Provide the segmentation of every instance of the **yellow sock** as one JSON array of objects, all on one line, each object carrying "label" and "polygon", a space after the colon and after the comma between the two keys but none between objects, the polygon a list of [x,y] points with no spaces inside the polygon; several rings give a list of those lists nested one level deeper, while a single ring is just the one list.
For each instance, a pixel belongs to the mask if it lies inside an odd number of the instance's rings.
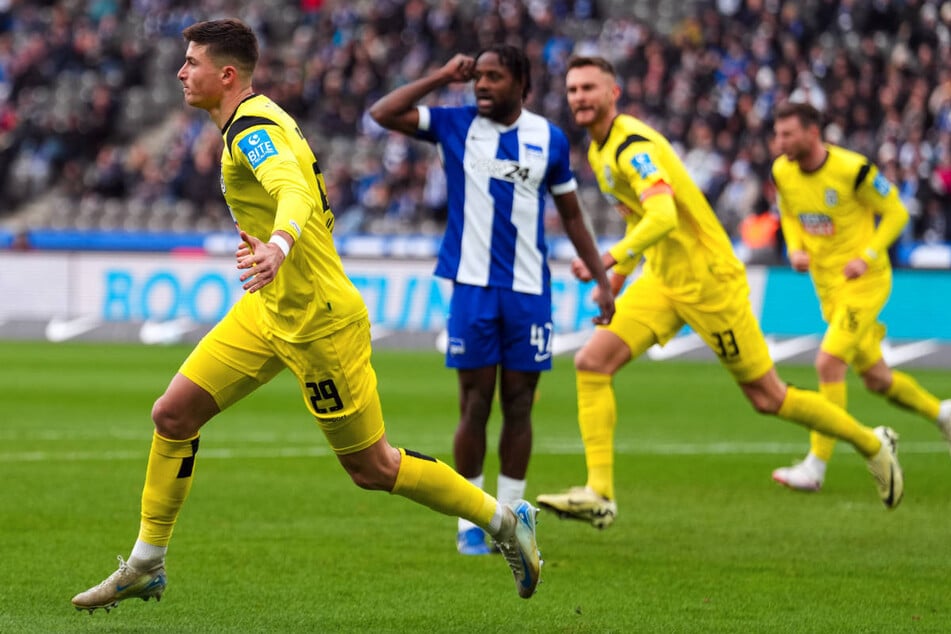
[{"label": "yellow sock", "polygon": [[892,370],[893,382],[885,393],[886,397],[895,404],[911,410],[924,416],[933,421],[937,419],[940,407],[939,399],[926,390],[911,376],[903,372]]},{"label": "yellow sock", "polygon": [[798,423],[816,431],[845,440],[850,443],[865,457],[873,456],[881,447],[881,442],[871,429],[862,425],[843,409],[833,404],[818,393],[789,386],[784,400],[777,415],[782,418]]},{"label": "yellow sock", "polygon": [[155,546],[167,546],[169,542],[179,512],[187,497],[192,484],[195,458],[199,444],[199,436],[184,440],[173,440],[165,438],[154,432],[149,457],[145,483],[141,503],[141,516],[139,540]]},{"label": "yellow sock", "polygon": [[599,494],[609,499],[615,498],[613,470],[614,453],[613,442],[616,423],[616,404],[611,375],[578,370],[576,378],[577,385],[579,426],[585,452],[587,471],[587,486]]},{"label": "yellow sock", "polygon": [[400,448],[401,458],[400,466],[395,485],[391,493],[405,497],[447,515],[466,519],[486,530],[491,534],[497,533],[498,527],[491,525],[499,505],[495,498],[472,484],[443,462],[422,454]]},{"label": "yellow sock", "polygon": [[[813,430],[810,433],[810,450],[813,455],[827,463],[831,459],[836,442],[835,438]],[[829,401],[844,410],[847,410],[847,389],[845,381],[819,382],[819,393]]]}]

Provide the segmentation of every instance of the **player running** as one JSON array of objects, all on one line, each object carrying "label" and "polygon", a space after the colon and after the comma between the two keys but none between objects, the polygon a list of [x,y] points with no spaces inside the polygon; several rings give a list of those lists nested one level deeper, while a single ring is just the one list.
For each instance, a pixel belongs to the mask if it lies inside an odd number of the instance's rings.
[{"label": "player running", "polygon": [[[668,140],[636,117],[618,113],[616,104],[620,92],[611,63],[600,57],[577,57],[570,60],[566,79],[567,99],[576,123],[589,132],[588,158],[600,188],[627,221],[626,235],[602,256],[604,266],[613,267],[612,286],[617,293],[642,256],[646,261],[642,274],[618,297],[616,314],[610,325],[596,327],[594,334],[576,355],[579,426],[586,453],[587,483],[563,493],[538,495],[538,504],[565,517],[582,519],[602,528],[612,524],[617,512],[614,484],[614,430],[617,419],[613,377],[621,368],[655,344],[670,341],[686,323],[708,344],[758,412],[777,416],[850,442],[866,459],[884,506],[895,509],[903,497],[903,476],[897,460],[897,437],[889,427],[867,428],[817,393],[789,386],[778,376],[751,305],[744,267],[734,254],[729,238]],[[574,260],[572,270],[581,281],[591,277],[583,262]]]}]

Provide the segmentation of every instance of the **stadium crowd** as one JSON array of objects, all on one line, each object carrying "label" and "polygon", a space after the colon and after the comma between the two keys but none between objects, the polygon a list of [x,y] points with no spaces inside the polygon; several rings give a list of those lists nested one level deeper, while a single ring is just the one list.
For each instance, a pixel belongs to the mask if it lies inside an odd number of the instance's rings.
[{"label": "stadium crowd", "polygon": [[[473,52],[490,43],[507,42],[524,47],[533,63],[533,89],[526,107],[559,123],[572,139],[583,200],[598,233],[621,232],[621,223],[599,194],[582,152],[587,140],[570,119],[564,94],[564,65],[572,53],[601,53],[616,63],[622,83],[621,109],[644,119],[672,140],[735,240],[773,260],[780,254],[769,173],[772,106],[788,98],[807,100],[826,113],[825,137],[871,157],[898,188],[913,218],[901,241],[946,242],[951,238],[951,66],[941,60],[951,59],[951,0],[881,0],[862,4],[845,0],[703,0],[683,3],[670,29],[659,30],[636,10],[651,4],[585,0],[416,0],[251,2],[155,0],[0,1],[0,185],[6,193],[8,219],[16,209],[45,195],[46,209],[28,217],[31,223],[53,227],[200,230],[227,229],[231,222],[218,190],[217,163],[222,138],[207,119],[184,108],[175,75],[184,51],[180,30],[195,20],[235,15],[252,24],[264,43],[254,87],[280,103],[305,126],[326,175],[339,232],[439,233],[445,213],[445,184],[434,148],[378,128],[365,111],[378,96],[446,61],[454,52]],[[438,103],[463,103],[472,98],[466,87],[449,86],[432,97]]]}]

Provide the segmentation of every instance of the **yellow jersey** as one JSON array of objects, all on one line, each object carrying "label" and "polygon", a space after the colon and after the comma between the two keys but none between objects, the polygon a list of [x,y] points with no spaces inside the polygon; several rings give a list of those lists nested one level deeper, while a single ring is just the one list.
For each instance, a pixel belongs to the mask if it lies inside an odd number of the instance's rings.
[{"label": "yellow jersey", "polygon": [[[744,268],[734,252],[729,238],[702,192],[689,175],[683,163],[667,139],[645,123],[630,115],[620,114],[614,120],[606,139],[600,143],[592,141],[588,149],[588,158],[601,190],[626,221],[625,238],[609,251],[618,262],[616,270],[621,273],[630,272],[642,254],[646,262],[644,272],[659,277],[667,295],[683,301],[697,301],[704,292],[704,284],[713,278],[743,276]],[[646,216],[640,195],[661,181],[672,188],[677,217],[674,228],[653,242],[638,240],[637,227]]]},{"label": "yellow jersey", "polygon": [[865,259],[869,266],[866,276],[890,275],[890,265],[887,250],[898,237],[908,221],[908,213],[898,196],[896,189],[866,157],[843,148],[827,144],[827,157],[819,169],[804,173],[797,162],[781,156],[772,163],[772,177],[775,183],[784,237],[789,251],[805,251],[810,256],[810,273],[818,290],[823,291],[845,282],[843,270],[847,262],[857,258]]},{"label": "yellow jersey", "polygon": [[334,217],[326,198],[324,181],[314,154],[293,118],[264,95],[253,95],[242,101],[222,131],[224,142],[221,164],[221,186],[224,197],[237,227],[267,243],[274,230],[284,230],[294,237],[295,243],[273,281],[255,294],[263,304],[266,324],[276,336],[291,342],[308,341],[327,335],[356,320],[367,316],[367,309],[358,291],[346,274],[332,239]]}]

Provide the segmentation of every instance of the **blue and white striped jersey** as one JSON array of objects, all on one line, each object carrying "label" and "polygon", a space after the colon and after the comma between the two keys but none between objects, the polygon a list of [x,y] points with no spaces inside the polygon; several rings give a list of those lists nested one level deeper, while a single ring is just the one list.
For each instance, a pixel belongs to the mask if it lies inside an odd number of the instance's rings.
[{"label": "blue and white striped jersey", "polygon": [[465,284],[509,288],[515,291],[539,295],[548,290],[550,278],[543,224],[546,194],[560,195],[578,189],[570,166],[568,141],[561,130],[539,115],[523,110],[517,121],[508,127],[478,115],[475,107],[434,107],[418,106],[419,118],[418,138],[435,143],[446,171],[448,194],[448,223],[439,252],[435,275]]}]

